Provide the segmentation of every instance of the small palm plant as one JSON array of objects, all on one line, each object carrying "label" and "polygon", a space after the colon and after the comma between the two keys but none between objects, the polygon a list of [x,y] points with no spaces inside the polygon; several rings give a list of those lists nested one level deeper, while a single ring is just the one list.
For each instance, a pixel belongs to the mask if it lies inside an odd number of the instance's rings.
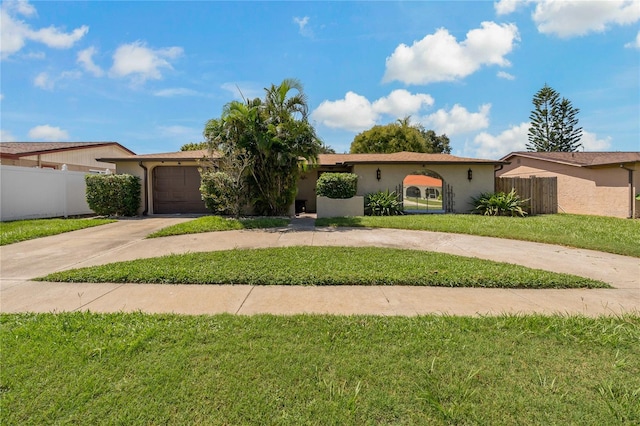
[{"label": "small palm plant", "polygon": [[521,199],[513,188],[508,194],[503,192],[493,193],[483,193],[476,197],[472,197],[472,203],[474,206],[473,212],[489,216],[501,216],[524,217],[528,213],[524,210],[529,199]]},{"label": "small palm plant", "polygon": [[367,194],[365,198],[365,215],[374,216],[385,216],[402,215],[404,214],[402,201],[399,198],[395,191],[391,192],[387,190]]}]

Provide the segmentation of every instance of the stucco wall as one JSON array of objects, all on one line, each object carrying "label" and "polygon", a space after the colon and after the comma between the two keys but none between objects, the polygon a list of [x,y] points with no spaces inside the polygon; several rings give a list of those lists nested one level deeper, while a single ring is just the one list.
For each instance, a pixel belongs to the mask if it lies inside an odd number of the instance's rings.
[{"label": "stucco wall", "polygon": [[355,196],[348,199],[333,199],[326,197],[317,197],[317,218],[336,217],[364,216],[364,196]]},{"label": "stucco wall", "polygon": [[[355,164],[352,172],[358,175],[358,186],[357,195],[363,196],[372,192],[401,189],[403,180],[407,175],[429,171],[437,172],[453,189],[454,198],[453,203],[455,212],[462,213],[470,212],[473,207],[469,204],[472,198],[483,192],[492,192],[494,188],[494,164],[488,164],[473,165],[463,164],[424,165],[420,164]],[[309,170],[305,175],[305,179],[299,180],[298,194],[296,198],[307,200],[307,211],[316,211],[315,188],[318,172],[325,170],[321,168]],[[470,182],[467,178],[467,171],[471,167],[473,177]],[[381,176],[380,182],[377,179],[377,172],[380,168]]]},{"label": "stucco wall", "polygon": [[86,202],[85,172],[80,172],[31,168],[2,165],[0,169],[0,220],[5,221],[25,219],[46,218],[89,214],[93,213]]},{"label": "stucco wall", "polygon": [[[520,157],[514,157],[510,165],[506,165],[497,175],[505,177],[528,177],[532,176],[545,177],[558,177],[558,211],[567,213],[595,215],[628,218],[630,209],[629,184],[629,175],[628,171],[617,166],[613,167],[591,168],[573,166]],[[640,162],[635,167],[633,189],[634,196],[638,191],[640,180]],[[633,215],[638,218],[638,202],[632,201]]]},{"label": "stucco wall", "polygon": [[[453,208],[455,213],[467,213],[472,210],[471,199],[483,192],[492,192],[494,188],[494,166],[490,164],[472,165],[456,164],[417,165],[405,164],[365,164],[354,166],[354,171],[359,177],[357,195],[364,195],[372,192],[388,190],[393,191],[397,188],[402,188],[402,182],[407,175],[429,171],[433,171],[442,177],[444,183],[450,185],[453,191]],[[472,181],[467,180],[467,170],[472,169]],[[377,181],[377,172],[380,168],[381,180]]]}]

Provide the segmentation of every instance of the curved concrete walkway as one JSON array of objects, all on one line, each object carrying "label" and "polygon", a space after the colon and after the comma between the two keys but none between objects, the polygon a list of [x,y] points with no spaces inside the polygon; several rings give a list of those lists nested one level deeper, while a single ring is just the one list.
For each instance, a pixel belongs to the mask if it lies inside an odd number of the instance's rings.
[{"label": "curved concrete walkway", "polygon": [[[143,238],[155,230],[190,219],[177,217],[155,217],[142,219],[123,220],[112,224],[0,247],[0,312],[54,312],[84,310],[99,312],[140,311],[157,313],[206,314],[223,313],[252,314],[263,313],[286,314],[309,313],[409,315],[433,313],[457,315],[491,315],[509,313],[581,314],[590,316],[620,314],[625,312],[640,313],[640,259],[592,251],[545,244],[436,232],[354,228],[314,228],[310,219],[294,219],[289,227],[284,229],[230,231],[150,239]],[[61,270],[175,253],[258,247],[279,247],[292,245],[393,247],[433,251],[512,263],[530,267],[594,278],[612,284],[613,289],[539,290],[388,286],[294,287],[283,286],[116,284],[50,283],[30,281],[36,277]]]}]

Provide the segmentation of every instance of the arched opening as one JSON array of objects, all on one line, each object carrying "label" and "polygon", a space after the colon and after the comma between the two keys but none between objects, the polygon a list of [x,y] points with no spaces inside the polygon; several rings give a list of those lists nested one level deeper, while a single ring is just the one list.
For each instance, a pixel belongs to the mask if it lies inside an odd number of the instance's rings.
[{"label": "arched opening", "polygon": [[421,198],[421,191],[418,187],[414,186],[408,186],[410,187],[406,188],[405,195],[407,197],[414,197]]},{"label": "arched opening", "polygon": [[437,173],[430,170],[421,170],[412,173],[406,176],[403,181],[403,202],[405,213],[445,213],[445,208],[444,199],[445,194],[443,190],[445,184],[443,178]]}]

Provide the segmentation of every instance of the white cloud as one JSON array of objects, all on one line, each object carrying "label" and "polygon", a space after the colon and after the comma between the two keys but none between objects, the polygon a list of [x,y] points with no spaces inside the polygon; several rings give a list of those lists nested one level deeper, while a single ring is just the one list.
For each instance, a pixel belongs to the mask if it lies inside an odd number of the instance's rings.
[{"label": "white cloud", "polygon": [[491,135],[485,132],[480,133],[474,138],[472,146],[466,145],[465,150],[466,154],[477,158],[498,159],[514,151],[525,151],[528,140],[528,130],[531,123],[525,122],[508,129],[496,136]]},{"label": "white cloud", "polygon": [[536,4],[532,17],[540,33],[557,35],[562,38],[585,35],[592,32],[603,32],[613,25],[626,25],[634,23],[640,20],[640,2],[636,0],[618,0],[596,1],[574,0],[503,0],[493,4],[498,15],[513,13],[520,6],[531,3]]},{"label": "white cloud", "polygon": [[373,110],[377,113],[382,114],[387,114],[399,118],[414,114],[426,107],[433,106],[434,100],[429,94],[412,94],[408,91],[403,89],[399,90],[395,90],[388,95],[375,101],[372,105]]},{"label": "white cloud", "polygon": [[4,94],[0,93],[0,101],[4,100]]},{"label": "white cloud", "polygon": [[625,45],[626,48],[633,48],[640,49],[640,31],[639,31],[634,41],[630,42],[626,44]]},{"label": "white cloud", "polygon": [[53,90],[56,85],[61,81],[69,79],[79,79],[82,75],[80,71],[64,71],[59,75],[55,77],[50,76],[47,72],[42,72],[37,75],[34,80],[34,86],[46,90]]},{"label": "white cloud", "polygon": [[51,142],[59,141],[68,140],[69,136],[68,132],[58,127],[54,127],[47,124],[48,125],[43,125],[37,126],[29,130],[28,137],[35,140],[44,141],[53,141]]},{"label": "white cloud", "polygon": [[333,101],[324,100],[311,114],[312,118],[331,128],[336,128],[353,131],[359,131],[374,127],[377,115],[373,110],[372,106],[368,99],[349,90],[346,94],[344,99]]},{"label": "white cloud", "polygon": [[313,37],[313,33],[312,31],[308,26],[310,17],[306,16],[302,18],[298,17],[293,17],[293,22],[298,25],[300,34],[305,37]]},{"label": "white cloud", "polygon": [[53,81],[46,72],[42,72],[36,76],[34,80],[34,86],[38,87],[45,90],[52,90],[54,86],[54,82]]},{"label": "white cloud", "polygon": [[508,80],[515,80],[515,76],[513,76],[513,75],[503,71],[499,71],[497,74],[497,77]]},{"label": "white cloud", "polygon": [[96,52],[95,46],[92,46],[77,53],[77,62],[82,65],[83,68],[97,77],[100,77],[104,75],[104,71],[97,65],[93,61],[93,56]]},{"label": "white cloud", "polygon": [[33,29],[29,25],[19,18],[36,16],[36,8],[26,1],[8,1],[1,4],[0,11],[0,20],[2,23],[0,36],[2,40],[0,47],[0,52],[2,59],[6,58],[22,49],[27,41],[34,41],[42,43],[52,48],[65,49],[72,47],[75,43],[87,34],[89,30],[88,26],[84,25],[68,33],[61,29],[54,26],[38,29]]},{"label": "white cloud", "polygon": [[386,69],[383,81],[387,82],[396,80],[409,84],[425,84],[442,81],[451,81],[463,78],[475,72],[483,65],[497,65],[503,67],[509,66],[510,62],[504,57],[513,50],[515,42],[519,40],[518,28],[513,24],[497,24],[493,22],[483,22],[480,28],[469,31],[465,40],[459,43],[446,29],[442,28],[418,41],[414,42],[411,47],[401,43],[386,60]]},{"label": "white cloud", "polygon": [[611,144],[611,137],[606,137],[603,139],[598,139],[596,134],[588,132],[583,130],[582,135],[580,142],[584,151],[604,151],[610,148]]},{"label": "white cloud", "polygon": [[29,37],[31,40],[38,41],[52,48],[67,49],[73,46],[78,41],[88,33],[90,27],[84,25],[74,30],[70,33],[64,33],[59,29],[52,26],[35,31],[30,32]]},{"label": "white cloud", "polygon": [[142,83],[148,79],[162,79],[161,69],[173,69],[169,60],[177,58],[183,54],[183,49],[180,47],[172,47],[160,49],[152,49],[147,47],[145,43],[138,41],[129,44],[125,44],[118,47],[113,56],[113,65],[110,70],[110,75],[114,77],[124,77],[131,76],[134,82],[138,83]]},{"label": "white cloud", "polygon": [[14,142],[18,140],[8,131],[0,129],[0,142]]},{"label": "white cloud", "polygon": [[169,89],[164,89],[154,92],[154,96],[164,97],[187,96],[196,96],[200,94],[196,91],[191,89],[185,88],[171,88]]},{"label": "white cloud", "polygon": [[494,7],[496,11],[497,15],[503,15],[512,13],[520,7],[528,2],[527,0],[501,0],[494,3]]},{"label": "white cloud", "polygon": [[429,94],[412,94],[406,90],[400,89],[392,92],[387,96],[371,102],[365,97],[349,91],[344,99],[333,101],[323,101],[312,113],[312,118],[328,127],[354,131],[361,131],[373,127],[380,119],[383,114],[396,118],[401,118],[418,113],[421,109],[433,105],[434,101]]},{"label": "white cloud", "polygon": [[432,128],[437,133],[450,135],[472,132],[485,128],[489,126],[489,115],[492,104],[482,104],[477,112],[473,113],[456,103],[449,111],[441,109],[432,114],[420,118],[420,122],[428,128]]}]

